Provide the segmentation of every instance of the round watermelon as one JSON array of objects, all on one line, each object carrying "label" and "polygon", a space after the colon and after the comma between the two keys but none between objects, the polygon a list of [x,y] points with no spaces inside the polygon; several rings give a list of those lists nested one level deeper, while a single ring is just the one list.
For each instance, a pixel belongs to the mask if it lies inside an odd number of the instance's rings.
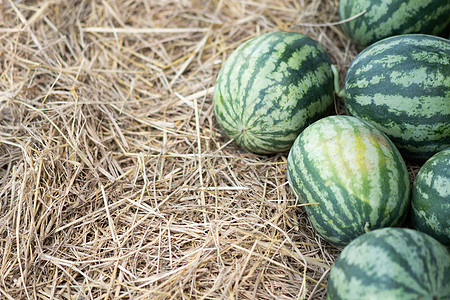
[{"label": "round watermelon", "polygon": [[409,300],[425,299],[436,300],[450,299],[450,254],[444,246],[428,235],[416,230],[401,228],[383,228],[365,234],[354,240],[344,248],[332,267],[329,275],[327,287],[327,296],[329,300],[358,300],[362,299]]},{"label": "round watermelon", "polygon": [[391,36],[412,33],[421,33],[426,34],[448,36],[450,25],[450,1],[446,0],[380,0],[376,1],[368,0],[339,0],[339,14],[341,20],[353,19],[342,24],[343,30],[354,42],[363,47],[382,39]]},{"label": "round watermelon", "polygon": [[356,116],[372,124],[389,136],[394,143],[406,158],[415,161],[425,161],[437,152],[450,146],[450,41],[446,39],[428,35],[418,34],[411,34],[387,38],[372,45],[360,53],[351,64],[345,77],[345,107],[348,114]]},{"label": "round watermelon", "polygon": [[412,192],[412,220],[415,228],[430,235],[445,245],[450,247],[450,147],[439,152],[430,158],[421,168],[414,181]]},{"label": "round watermelon", "polygon": [[289,153],[287,161],[287,175],[289,183],[299,198],[299,202],[303,205],[314,227],[323,238],[333,244],[340,247],[344,246],[357,237],[371,230],[383,227],[401,225],[405,217],[409,204],[410,184],[408,172],[404,160],[392,142],[381,132],[373,126],[355,117],[342,115],[325,117],[309,126],[298,136]]},{"label": "round watermelon", "polygon": [[326,115],[332,109],[334,98],[333,75],[330,58],[321,45],[314,40],[300,33],[281,31],[260,35],[239,46],[224,63],[218,75],[213,96],[215,115],[219,125],[230,138],[234,139],[238,146],[255,153],[266,154],[288,151],[296,137],[310,123]]}]

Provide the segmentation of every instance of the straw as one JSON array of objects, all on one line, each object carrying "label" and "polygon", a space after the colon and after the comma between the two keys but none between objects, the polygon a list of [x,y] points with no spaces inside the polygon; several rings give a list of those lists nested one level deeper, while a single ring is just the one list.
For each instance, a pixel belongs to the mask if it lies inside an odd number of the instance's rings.
[{"label": "straw", "polygon": [[[3,1],[0,20],[0,298],[9,299],[325,299],[325,288],[330,267],[341,251],[320,238],[312,227],[302,207],[298,207],[286,179],[286,153],[269,156],[259,156],[240,149],[221,132],[214,115],[212,98],[215,80],[222,64],[235,48],[250,38],[266,32],[289,30],[306,34],[320,42],[330,55],[339,72],[341,88],[346,69],[358,51],[342,32],[338,23],[337,0],[272,0],[250,1],[233,0],[95,1]],[[336,99],[336,113],[344,114],[342,99]],[[419,166],[411,164],[409,168],[412,180]]]}]

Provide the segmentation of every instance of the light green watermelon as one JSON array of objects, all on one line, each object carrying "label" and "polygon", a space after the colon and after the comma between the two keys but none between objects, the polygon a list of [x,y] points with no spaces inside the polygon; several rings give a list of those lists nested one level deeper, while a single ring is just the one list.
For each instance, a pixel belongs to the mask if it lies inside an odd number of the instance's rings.
[{"label": "light green watermelon", "polygon": [[345,107],[348,114],[358,117],[374,125],[388,136],[407,159],[414,161],[425,161],[437,152],[450,146],[450,40],[429,35],[415,34],[392,37],[382,40],[368,47],[357,56],[348,69],[345,80]]},{"label": "light green watermelon", "polygon": [[215,114],[218,123],[225,133],[241,147],[254,153],[267,154],[287,151],[301,131],[312,122],[326,115],[333,106],[334,95],[333,76],[330,58],[321,45],[314,40],[299,33],[282,31],[264,34],[256,37],[239,46],[230,56],[223,65],[217,78],[213,97]]},{"label": "light green watermelon", "polygon": [[450,254],[444,246],[428,235],[416,230],[401,228],[383,228],[365,234],[354,240],[344,248],[332,267],[329,275],[327,287],[327,296],[329,300],[379,300],[415,300],[420,299],[439,300],[450,299]]},{"label": "light green watermelon", "polygon": [[345,22],[342,25],[344,31],[354,42],[363,47],[371,44],[377,41],[391,36],[412,33],[419,33],[435,35],[448,36],[450,28],[450,1],[446,0],[379,0],[375,1],[369,0],[339,0],[339,11],[340,19],[343,20],[354,18],[351,21]]},{"label": "light green watermelon", "polygon": [[430,235],[445,245],[450,247],[450,147],[439,152],[430,158],[421,168],[414,181],[412,193],[412,220],[415,228]]},{"label": "light green watermelon", "polygon": [[326,117],[317,121],[308,127],[298,136],[289,153],[287,161],[287,173],[288,181],[304,207],[314,227],[324,239],[337,246],[343,247],[352,240],[368,231],[383,227],[401,225],[405,217],[409,204],[410,184],[408,172],[404,160],[392,142],[381,132],[373,126],[355,117],[342,115]]}]

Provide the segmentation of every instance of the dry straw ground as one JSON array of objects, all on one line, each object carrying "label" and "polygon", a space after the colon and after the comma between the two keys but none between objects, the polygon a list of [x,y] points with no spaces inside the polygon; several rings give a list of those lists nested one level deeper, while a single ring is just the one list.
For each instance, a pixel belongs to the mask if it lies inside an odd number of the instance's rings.
[{"label": "dry straw ground", "polygon": [[224,60],[239,44],[261,33],[279,30],[290,30],[304,33],[321,42],[343,75],[357,51],[337,26],[328,23],[337,22],[337,0],[190,0],[71,0],[37,1],[0,0],[0,299],[324,299],[328,270],[339,252],[316,235],[301,208],[295,207],[295,199],[286,182],[286,153],[273,156],[259,156],[240,150],[220,132],[213,114],[212,93],[216,76]]}]

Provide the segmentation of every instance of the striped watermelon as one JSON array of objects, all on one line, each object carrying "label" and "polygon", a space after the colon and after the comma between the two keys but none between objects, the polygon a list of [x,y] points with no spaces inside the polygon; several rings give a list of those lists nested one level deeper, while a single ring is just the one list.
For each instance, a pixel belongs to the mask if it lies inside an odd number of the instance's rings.
[{"label": "striped watermelon", "polygon": [[387,38],[368,47],[357,56],[349,68],[345,80],[345,105],[347,113],[358,117],[369,122],[389,136],[407,159],[424,161],[440,150],[450,146],[450,40],[428,35],[414,34]]},{"label": "striped watermelon", "polygon": [[383,227],[400,225],[404,220],[409,202],[410,182],[405,163],[397,149],[386,136],[373,126],[355,117],[342,115],[325,117],[306,128],[299,136],[290,150],[287,161],[287,176],[290,184],[302,204],[312,204],[304,206],[313,225],[322,237],[336,246],[344,246],[352,240],[370,230]]},{"label": "striped watermelon", "polygon": [[381,0],[377,1],[367,0],[340,0],[339,5],[339,12],[341,20],[349,19],[365,11],[367,11],[362,15],[342,24],[344,32],[356,43],[361,46],[366,46],[384,38],[396,35],[412,33],[419,33],[437,35],[448,36],[450,25],[450,1],[446,0]]},{"label": "striped watermelon", "polygon": [[337,300],[386,299],[407,300],[428,299],[432,300],[445,299],[450,299],[450,255],[446,248],[436,240],[422,232],[410,229],[400,228],[383,228],[365,234],[356,239],[344,248],[331,269],[327,286],[327,296],[329,300]]},{"label": "striped watermelon", "polygon": [[428,234],[435,238],[446,246],[450,246],[450,147],[439,152],[430,158],[421,168],[414,181],[412,193],[412,220],[415,228]]},{"label": "striped watermelon", "polygon": [[333,105],[333,76],[330,58],[320,44],[308,37],[298,33],[281,31],[264,34],[254,38],[241,45],[231,54],[222,67],[217,78],[214,94],[214,106],[216,118],[223,131],[241,147],[255,153],[265,154],[281,152],[288,150],[300,132],[310,123],[327,114]]}]

